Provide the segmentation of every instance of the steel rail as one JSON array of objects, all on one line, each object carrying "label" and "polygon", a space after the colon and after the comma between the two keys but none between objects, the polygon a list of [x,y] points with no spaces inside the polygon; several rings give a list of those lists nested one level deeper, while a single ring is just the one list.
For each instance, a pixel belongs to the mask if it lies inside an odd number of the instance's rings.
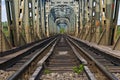
[{"label": "steel rail", "polygon": [[88,52],[83,49],[76,43],[72,40],[73,39],[67,38],[77,47],[87,56],[93,61],[95,62],[95,63],[104,74],[111,80],[118,80],[116,77],[107,70],[106,69],[103,65],[102,65],[95,59],[89,54],[88,53]]},{"label": "steel rail", "polygon": [[84,69],[87,75],[90,80],[97,80],[94,75],[90,70],[87,65],[88,63],[77,51],[74,47],[67,38],[68,45],[69,44],[76,56],[82,63],[84,65]]},{"label": "steel rail", "polygon": [[19,80],[19,79],[25,71],[26,70],[27,70],[30,65],[34,60],[35,62],[35,60],[40,54],[41,53],[47,48],[55,41],[56,41],[56,37],[55,39],[51,41],[51,42],[46,45],[48,46],[45,46],[45,47],[41,49],[34,53],[36,54],[27,62],[20,68],[20,70],[15,73],[15,74],[8,78],[8,80]]},{"label": "steel rail", "polygon": [[[56,37],[56,36],[51,36],[52,37],[45,38],[37,41],[39,41],[32,42],[22,46],[17,47],[10,50],[4,51],[4,52],[0,52],[0,57],[6,56],[6,55],[10,55],[17,52],[30,47],[30,46],[33,46],[33,45],[40,43],[42,41]],[[57,35],[58,36],[58,35]]]},{"label": "steel rail", "polygon": [[30,53],[35,51],[36,50],[40,48],[39,46],[41,46],[45,44],[55,38],[48,38],[34,45],[29,49],[25,51],[21,54],[9,59],[9,60],[4,61],[6,62],[0,63],[0,69],[6,69],[6,68],[11,66],[23,57],[30,54]]},{"label": "steel rail", "polygon": [[58,39],[53,45],[49,51],[37,64],[38,67],[36,69],[32,75],[29,80],[39,80],[39,77],[41,73],[44,68],[44,63],[50,56],[51,54],[52,56],[52,53],[58,41]]}]

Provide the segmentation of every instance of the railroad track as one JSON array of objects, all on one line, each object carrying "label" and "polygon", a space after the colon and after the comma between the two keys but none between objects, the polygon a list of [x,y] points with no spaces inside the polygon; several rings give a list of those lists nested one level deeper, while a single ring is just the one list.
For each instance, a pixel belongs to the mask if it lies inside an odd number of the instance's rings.
[{"label": "railroad track", "polygon": [[[96,61],[97,65],[97,66],[102,67],[99,69],[103,70],[103,72],[107,74],[108,73],[110,72],[111,74],[106,75],[109,76],[110,76],[112,80],[120,80],[120,59],[117,58],[107,54],[94,48],[87,45],[75,39],[71,38],[73,40],[74,44],[75,44],[79,47],[80,47],[82,51],[86,52],[87,55],[91,58],[92,58],[92,60]],[[87,54],[88,53],[90,54]]]},{"label": "railroad track", "polygon": [[27,61],[17,72],[8,78],[8,80],[28,80],[31,75],[37,67],[37,65],[36,65],[38,61],[42,59],[42,57],[46,55],[46,52],[47,54],[52,45],[57,39],[56,37],[55,39],[54,39],[51,41],[41,49],[35,52],[35,53],[32,58]]},{"label": "railroad track", "polygon": [[[74,73],[73,67],[87,64],[87,61],[82,58],[75,49],[71,48],[73,46],[69,43],[68,42],[65,37],[61,37],[59,41],[54,44],[50,51],[47,55],[43,57],[43,59],[38,62],[39,67],[37,68],[31,77],[30,80],[59,80],[57,79],[64,80],[72,80],[70,79],[75,80],[96,80],[95,78],[87,66],[84,66],[84,69],[82,73],[78,75],[77,73]],[[50,73],[48,74],[46,74],[46,69],[49,73],[50,70]]]},{"label": "railroad track", "polygon": [[[114,72],[113,73],[107,70],[109,69],[108,66],[106,67],[102,64],[104,61],[103,55],[99,56],[100,55],[94,55],[100,53],[99,52],[95,52],[96,50],[91,50],[88,46],[86,50],[86,46],[82,44],[78,41],[74,39],[62,35],[57,37],[56,38],[49,42],[45,46],[40,49],[39,49],[32,54],[28,56],[23,57],[16,65],[14,65],[15,67],[21,64],[21,62],[25,62],[12,76],[7,79],[10,80],[59,80],[57,79],[65,80],[69,79],[70,80],[120,80],[116,77],[114,76]],[[74,67],[79,67],[77,66],[82,66],[83,70],[78,74],[77,72],[75,73]],[[13,72],[15,68],[8,68],[5,70],[13,70]],[[117,63],[113,63],[118,66]],[[109,65],[111,66],[110,62]],[[94,52],[96,53],[94,54],[93,52]],[[116,68],[115,72],[117,70]],[[27,58],[27,62],[26,60]],[[108,63],[107,61],[106,63]],[[112,69],[110,70],[112,71]],[[87,50],[88,49],[90,50]],[[31,57],[33,58],[30,58]],[[113,70],[114,71],[114,68]]]},{"label": "railroad track", "polygon": [[23,51],[20,55],[19,52],[17,56],[17,52],[14,56],[13,52],[10,56],[10,54],[5,56],[5,55],[0,58],[1,61],[0,66],[0,72],[1,76],[0,74],[1,79],[0,80],[3,79],[1,80],[5,80],[20,69],[24,64],[28,61],[39,51],[43,48],[49,43],[53,40],[51,39],[55,39],[53,38],[48,38],[35,44],[31,46],[29,46],[31,47],[27,49],[29,50]]},{"label": "railroad track", "polygon": [[[38,62],[39,65],[43,65],[41,66],[39,66],[33,74],[31,78],[29,79],[32,80],[52,80],[56,79],[54,80],[60,79],[62,80],[67,79],[72,80],[70,79],[75,80],[118,80],[117,78],[108,71],[96,60],[92,56],[88,55],[89,54],[73,41],[69,38],[67,40],[62,38],[61,39],[57,44],[51,51],[52,51],[50,55],[49,53],[49,56],[46,57],[46,55],[42,60]],[[86,71],[82,74],[79,74],[79,77],[78,75],[76,79],[75,76],[77,76],[72,73],[73,72],[72,67],[81,64],[81,62],[84,66],[84,71]],[[44,71],[46,70],[49,70],[50,72],[54,72],[48,75],[46,75]],[[70,55],[71,55],[71,57],[69,56],[68,58],[67,53]],[[72,60],[73,57],[74,60]],[[69,61],[70,58],[71,60]],[[63,50],[63,54],[62,52]],[[88,71],[86,70],[88,69]],[[70,77],[69,75],[70,73]],[[70,63],[72,64],[69,64]],[[86,68],[87,66],[87,69]],[[64,75],[66,76],[63,76]],[[93,76],[90,76],[91,75]],[[65,78],[66,77],[68,78]]]}]

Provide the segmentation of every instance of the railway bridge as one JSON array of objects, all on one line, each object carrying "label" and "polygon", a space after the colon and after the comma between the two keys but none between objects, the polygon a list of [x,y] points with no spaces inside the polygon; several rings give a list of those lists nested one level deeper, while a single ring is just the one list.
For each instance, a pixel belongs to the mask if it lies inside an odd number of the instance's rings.
[{"label": "railway bridge", "polygon": [[0,17],[0,80],[60,80],[116,80],[120,80],[120,33],[119,35],[120,30],[120,26],[117,25],[119,21],[118,17],[120,13],[119,14],[120,6],[120,0],[0,0],[0,14],[1,16],[3,2],[5,2],[6,12],[7,16],[7,24],[5,27],[2,21],[2,17]]}]

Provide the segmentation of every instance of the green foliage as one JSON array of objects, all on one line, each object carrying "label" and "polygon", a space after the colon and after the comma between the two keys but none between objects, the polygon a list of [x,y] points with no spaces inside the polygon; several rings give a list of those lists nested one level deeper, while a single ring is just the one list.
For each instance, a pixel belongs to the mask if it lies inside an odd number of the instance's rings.
[{"label": "green foliage", "polygon": [[120,27],[118,27],[118,33],[120,33]]},{"label": "green foliage", "polygon": [[8,23],[6,22],[2,22],[2,25],[3,27],[7,27]]},{"label": "green foliage", "polygon": [[50,74],[52,72],[50,70],[46,69],[44,70],[44,74]]},{"label": "green foliage", "polygon": [[65,29],[64,28],[60,28],[60,32],[62,35],[65,31]]},{"label": "green foliage", "polygon": [[84,65],[82,63],[81,65],[73,67],[73,71],[76,73],[81,74],[79,73],[83,72],[84,68]]},{"label": "green foliage", "polygon": [[7,36],[5,37],[9,37],[8,27],[8,23],[6,22],[2,22],[3,29],[3,33]]}]

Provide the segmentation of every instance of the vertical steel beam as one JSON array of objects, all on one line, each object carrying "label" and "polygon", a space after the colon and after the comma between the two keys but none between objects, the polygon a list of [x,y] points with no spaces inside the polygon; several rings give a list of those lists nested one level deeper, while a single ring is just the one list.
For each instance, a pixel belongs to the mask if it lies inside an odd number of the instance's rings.
[{"label": "vertical steel beam", "polygon": [[101,27],[102,25],[101,29],[100,40],[99,38],[98,44],[106,45],[107,44],[106,39],[106,0],[100,0],[100,8],[101,12],[100,10],[101,23]]},{"label": "vertical steel beam", "polygon": [[91,41],[92,36],[93,37],[92,33],[93,29],[93,20],[94,22],[93,18],[94,20],[93,13],[94,7],[93,6],[94,0],[89,0],[89,10],[88,8],[89,12],[89,24],[88,22],[89,25],[88,30],[89,30],[87,35],[86,40]]},{"label": "vertical steel beam", "polygon": [[111,7],[113,7],[113,0],[107,0],[106,3],[106,45],[111,45],[111,40],[112,38],[111,33],[111,28],[112,30],[111,26],[112,27],[111,25],[113,17],[113,10],[115,10]]},{"label": "vertical steel beam", "polygon": [[[17,1],[15,0],[14,2],[16,3],[19,3],[15,5],[15,8],[17,8],[17,9],[15,9],[15,12],[17,12],[15,15],[16,16],[16,24],[17,24],[17,29],[18,29],[19,38],[18,39],[20,39],[18,40],[19,45],[25,45],[26,44],[26,39],[25,39],[25,29],[23,24],[24,13],[25,11],[24,11],[25,6],[24,5],[25,5],[25,0],[19,0],[19,1]],[[18,11],[18,12],[17,11]]]},{"label": "vertical steel beam", "polygon": [[81,0],[81,11],[80,15],[81,13],[80,17],[81,21],[80,19],[80,25],[81,23],[80,27],[81,31],[80,33],[80,37],[81,39],[83,35],[84,25],[84,21],[83,23],[84,19],[84,0]]},{"label": "vertical steel beam", "polygon": [[82,32],[82,26],[83,28],[82,20],[82,16],[83,18],[82,13],[82,0],[79,0],[80,4],[79,3],[80,9],[80,29],[79,38],[81,36]]},{"label": "vertical steel beam", "polygon": [[92,20],[93,16],[92,18],[93,14],[93,1],[95,0],[89,0],[89,20],[88,25],[89,23],[88,32],[86,38],[86,40],[90,41],[92,34],[91,36],[92,30]]},{"label": "vertical steel beam", "polygon": [[18,42],[17,30],[15,20],[15,13],[16,15],[15,10],[15,5],[14,0],[5,0],[6,4],[6,7],[7,17],[9,30],[10,34],[9,32],[10,40],[10,41],[13,47],[17,46],[18,44],[17,40]]},{"label": "vertical steel beam", "polygon": [[46,21],[45,19],[46,23],[46,35],[48,38],[49,34],[49,19],[50,7],[50,1],[48,0],[45,5],[46,11],[45,9],[46,17]]},{"label": "vertical steel beam", "polygon": [[1,0],[0,1],[0,52],[4,51],[3,50],[3,44],[2,46],[3,42],[2,31],[2,27],[1,14],[1,7],[2,9],[1,3],[2,5]]},{"label": "vertical steel beam", "polygon": [[[102,13],[101,11],[102,17],[102,25],[104,32],[103,30],[104,34],[101,34],[101,38],[99,39],[102,40],[98,42],[101,44],[106,45],[111,45],[112,43],[112,35],[110,34],[113,34],[111,30],[112,29],[113,17],[113,11],[114,13],[113,4],[113,0],[108,0],[102,1],[103,0],[100,1],[101,7],[101,9]],[[105,7],[102,7],[103,6]]]},{"label": "vertical steel beam", "polygon": [[95,10],[96,4],[95,0],[93,0],[92,5],[92,18],[91,23],[90,36],[90,40],[88,41],[92,42],[90,41],[95,42],[96,36],[95,37],[96,33],[95,35],[96,30],[95,23],[95,17],[96,13]]},{"label": "vertical steel beam", "polygon": [[80,34],[80,12],[81,8],[80,10],[81,3],[80,0],[78,2],[79,9],[78,16],[78,38]]},{"label": "vertical steel beam", "polygon": [[85,24],[84,29],[83,33],[84,31],[83,38],[81,38],[85,40],[87,35],[88,35],[89,29],[89,0],[86,0],[85,3]]},{"label": "vertical steel beam", "polygon": [[2,9],[2,4],[1,0],[0,1],[0,55],[1,57],[2,52],[8,50],[12,48],[12,46],[5,35],[3,31],[2,20],[1,18],[2,14],[1,15]]},{"label": "vertical steel beam", "polygon": [[40,33],[39,21],[39,17],[38,4],[38,0],[32,0],[32,4],[33,8],[32,6],[33,17],[33,21],[34,35],[34,41],[39,40],[41,38]]},{"label": "vertical steel beam", "polygon": [[23,25],[24,24],[23,21],[24,14],[25,10],[24,12],[24,7],[25,3],[24,0],[18,0],[20,1],[14,0],[6,0],[6,6],[7,12],[8,24],[10,28],[10,32],[11,40],[13,46],[17,46],[26,44],[25,33],[24,34],[25,30],[23,29],[25,29]]},{"label": "vertical steel beam", "polygon": [[25,10],[24,15],[24,24],[25,30],[26,42],[29,43],[31,42],[30,30],[29,17],[29,5],[28,0],[25,0],[25,5],[24,12]]},{"label": "vertical steel beam", "polygon": [[29,9],[28,7],[29,17],[29,21],[30,33],[31,42],[35,41],[34,38],[35,38],[34,35],[34,30],[33,17],[33,4],[32,0],[28,0],[28,5]]},{"label": "vertical steel beam", "polygon": [[1,0],[0,1],[0,51],[1,53],[3,49],[1,48],[3,48],[2,45],[2,27],[1,14]]},{"label": "vertical steel beam", "polygon": [[113,24],[110,25],[112,26],[111,33],[112,31],[111,38],[111,44],[115,44],[116,40],[117,33],[116,35],[117,31],[118,28],[117,27],[118,16],[119,12],[120,0],[114,0],[113,4],[114,2],[113,7],[114,10],[113,15]]},{"label": "vertical steel beam", "polygon": [[[116,36],[115,32],[116,33],[117,33],[117,29],[114,29],[116,27],[117,28],[117,23],[119,11],[120,6],[119,8],[120,4],[120,0],[115,0],[114,4],[115,2],[114,10],[113,23],[112,27],[113,26],[114,27],[113,30],[112,30],[114,34],[114,36],[115,38]],[[118,38],[116,42],[115,39],[114,37],[114,42],[113,40],[114,43],[115,41],[113,48],[113,49],[118,50],[120,50],[120,34]],[[113,38],[113,35],[112,36]]]},{"label": "vertical steel beam", "polygon": [[96,19],[95,20],[96,34],[96,42],[95,40],[96,44],[99,40],[100,36],[100,0],[96,0],[96,4],[95,11],[96,11],[95,16]]},{"label": "vertical steel beam", "polygon": [[94,13],[92,24],[93,28],[92,26],[92,36],[91,41],[97,43],[99,39],[99,33],[100,27],[99,29],[100,25],[100,4],[99,0],[94,0],[93,5],[93,15]]},{"label": "vertical steel beam", "polygon": [[80,27],[78,26],[79,24],[79,3],[80,2],[76,1],[75,2],[74,10],[76,14],[75,19],[76,17],[75,21],[76,19],[75,24],[75,35],[77,38],[79,30],[78,28]]},{"label": "vertical steel beam", "polygon": [[41,37],[45,37],[45,32],[46,34],[45,29],[45,1],[44,0],[40,0],[40,4],[41,12],[41,23],[43,36]]},{"label": "vertical steel beam", "polygon": [[42,13],[41,15],[42,11],[41,6],[42,8],[41,4],[42,6],[42,0],[38,0],[38,8],[39,14],[38,12],[39,18],[39,26],[40,30],[39,28],[40,32],[40,35],[42,39],[44,35],[43,36],[42,24]]}]

